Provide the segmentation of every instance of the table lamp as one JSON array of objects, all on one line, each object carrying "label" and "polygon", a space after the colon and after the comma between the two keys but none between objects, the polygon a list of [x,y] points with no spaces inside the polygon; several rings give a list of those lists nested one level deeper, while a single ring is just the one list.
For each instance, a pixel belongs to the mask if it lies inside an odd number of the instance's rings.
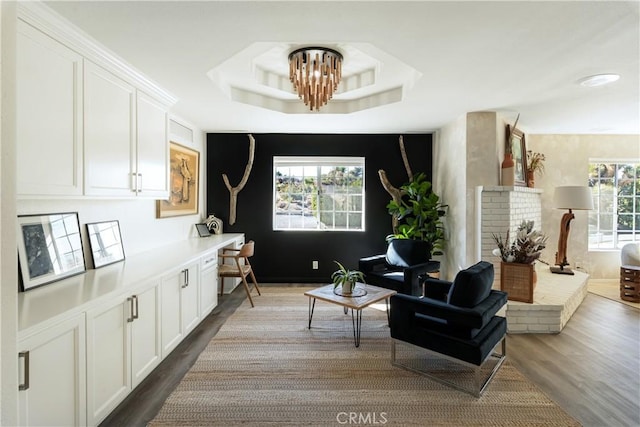
[{"label": "table lamp", "polygon": [[556,187],[553,200],[554,207],[560,209],[568,209],[569,211],[562,216],[558,244],[558,249],[556,256],[555,266],[549,267],[552,273],[565,274],[574,275],[572,269],[565,267],[569,265],[566,258],[567,248],[567,242],[570,229],[570,222],[575,217],[572,210],[589,210],[593,209],[593,202],[591,188],[584,186],[561,186]]}]

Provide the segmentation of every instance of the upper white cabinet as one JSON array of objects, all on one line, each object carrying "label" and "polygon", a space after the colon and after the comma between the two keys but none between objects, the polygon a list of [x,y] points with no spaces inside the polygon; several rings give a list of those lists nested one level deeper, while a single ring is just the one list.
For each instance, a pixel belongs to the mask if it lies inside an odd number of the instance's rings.
[{"label": "upper white cabinet", "polygon": [[134,87],[101,67],[86,60],[84,75],[84,97],[85,161],[85,194],[90,195],[109,196],[122,195],[127,196],[135,194],[138,179],[135,162],[135,123],[136,91]]},{"label": "upper white cabinet", "polygon": [[86,60],[84,84],[85,168],[85,194],[95,196],[138,196],[160,198],[168,198],[168,165],[167,110],[163,105],[110,72]]},{"label": "upper white cabinet", "polygon": [[25,22],[17,20],[17,68],[16,72],[17,88],[17,191],[18,195],[75,196],[82,194],[83,148],[82,110],[83,90],[82,82],[83,74],[83,57]]},{"label": "upper white cabinet", "polygon": [[139,195],[166,199],[169,195],[169,155],[168,132],[168,115],[166,107],[142,91],[137,90],[137,151],[136,155],[138,180],[136,189]]},{"label": "upper white cabinet", "polygon": [[19,2],[17,45],[17,191],[18,197],[75,197],[80,196],[120,198],[143,197],[165,200],[169,195],[168,109],[176,100],[173,96],[66,22],[62,21],[40,2]]}]

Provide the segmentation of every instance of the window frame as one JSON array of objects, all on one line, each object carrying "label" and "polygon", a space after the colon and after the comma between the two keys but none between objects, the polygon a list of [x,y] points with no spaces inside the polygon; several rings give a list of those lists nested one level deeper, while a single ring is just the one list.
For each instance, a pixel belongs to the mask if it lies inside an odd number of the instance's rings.
[{"label": "window frame", "polygon": [[[640,243],[640,159],[602,158],[590,158],[588,164],[589,177],[588,184],[591,189],[595,208],[589,212],[587,237],[588,241],[587,246],[589,251],[618,251],[627,243]],[[595,177],[591,176],[592,165],[615,165],[615,170],[619,171],[619,166],[626,165],[632,166],[636,170],[635,183],[631,195],[623,197],[631,199],[632,210],[629,214],[632,218],[632,225],[630,230],[622,233],[619,229],[619,207],[620,195],[619,176],[615,172],[612,177],[613,183],[612,200],[610,201],[611,211],[605,211],[601,210],[603,194],[599,187],[595,191],[595,186],[604,180],[600,173]],[[605,228],[605,233],[610,233],[611,237],[608,245],[605,240],[599,242],[591,243],[603,235],[601,221],[603,215],[611,215],[611,221],[610,230]],[[631,235],[631,240],[620,239],[621,234]]]},{"label": "window frame", "polygon": [[[351,156],[294,156],[273,156],[272,165],[272,230],[278,232],[282,231],[335,232],[366,232],[366,199],[365,170],[366,164],[365,157]],[[359,196],[361,200],[360,210],[350,210],[348,201],[346,211],[336,211],[335,206],[330,210],[319,210],[314,217],[317,219],[317,228],[291,227],[283,227],[278,225],[278,211],[277,207],[278,195],[278,191],[277,184],[279,179],[277,173],[279,167],[289,167],[316,168],[315,178],[317,183],[321,181],[321,167],[354,167],[361,168],[362,172],[361,174],[362,186]],[[335,228],[335,221],[333,226],[324,228],[320,227],[323,222],[319,221],[320,212],[332,212],[334,220],[336,213],[344,213],[348,218],[350,214],[359,213],[360,228]],[[316,192],[317,204],[323,192]]]}]

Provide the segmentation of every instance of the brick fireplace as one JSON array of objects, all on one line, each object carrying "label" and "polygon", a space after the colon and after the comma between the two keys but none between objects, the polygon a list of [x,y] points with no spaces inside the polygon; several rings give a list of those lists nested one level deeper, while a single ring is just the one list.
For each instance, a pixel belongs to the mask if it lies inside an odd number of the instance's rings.
[{"label": "brick fireplace", "polygon": [[[588,275],[578,271],[574,276],[551,274],[547,265],[538,262],[536,268],[538,272],[538,282],[534,292],[534,302],[530,304],[509,300],[504,314],[507,319],[509,333],[559,333],[586,296],[587,290]],[[480,199],[480,249],[481,259],[492,262],[495,268],[495,277],[494,288],[500,289],[500,259],[491,253],[496,247],[492,234],[501,234],[504,238],[508,229],[512,240],[522,220],[533,220],[535,229],[542,229],[541,189],[522,187],[497,187],[483,187]],[[546,251],[554,251],[554,242],[547,242]]]}]

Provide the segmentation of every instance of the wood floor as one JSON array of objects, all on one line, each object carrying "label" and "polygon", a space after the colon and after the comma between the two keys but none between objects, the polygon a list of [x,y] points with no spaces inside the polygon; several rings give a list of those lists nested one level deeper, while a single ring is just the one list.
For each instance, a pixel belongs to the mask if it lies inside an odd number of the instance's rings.
[{"label": "wood floor", "polygon": [[[585,426],[620,426],[631,427],[640,426],[640,310],[589,293],[585,300],[560,334],[509,334],[507,341],[507,357],[515,367],[543,390],[546,394]],[[193,364],[200,353],[228,318],[246,297],[244,290],[238,286],[231,295],[225,295],[220,304],[128,397],[100,426],[145,426],[157,413],[165,400]],[[259,296],[254,301],[259,305]]]}]

